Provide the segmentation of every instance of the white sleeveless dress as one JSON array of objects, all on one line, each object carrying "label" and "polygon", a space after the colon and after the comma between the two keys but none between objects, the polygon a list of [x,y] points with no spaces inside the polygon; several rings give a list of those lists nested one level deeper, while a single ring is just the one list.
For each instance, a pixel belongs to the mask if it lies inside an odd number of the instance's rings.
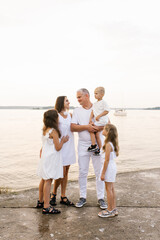
[{"label": "white sleeveless dress", "polygon": [[67,118],[63,118],[59,113],[59,128],[61,133],[61,137],[68,135],[69,136],[69,140],[65,143],[64,144],[61,150],[62,158],[63,162],[63,166],[65,166],[73,164],[76,162],[75,148],[74,141],[74,135],[71,131],[70,129],[71,121],[71,117],[69,113],[65,113],[67,114]]},{"label": "white sleeveless dress", "polygon": [[56,151],[55,146],[52,139],[49,138],[49,134],[51,133],[53,129],[52,129],[45,135],[46,136],[42,135],[42,144],[43,142],[42,150],[42,154],[39,163],[37,171],[37,175],[43,179],[45,180],[50,179],[56,179],[63,178],[63,165],[62,161],[61,150],[60,151]]},{"label": "white sleeveless dress", "polygon": [[[116,153],[115,153],[113,144],[110,142],[109,142],[113,150],[110,154],[108,166],[105,174],[105,180],[103,181],[108,182],[115,182],[116,178],[116,176],[117,170],[115,161],[116,155]],[[105,153],[103,156],[105,160]]]}]

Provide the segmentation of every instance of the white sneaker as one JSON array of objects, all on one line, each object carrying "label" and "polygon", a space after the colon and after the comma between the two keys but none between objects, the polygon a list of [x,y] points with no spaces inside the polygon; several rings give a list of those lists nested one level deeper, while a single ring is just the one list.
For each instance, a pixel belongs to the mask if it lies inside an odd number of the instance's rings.
[{"label": "white sneaker", "polygon": [[99,205],[101,209],[107,209],[108,206],[107,205],[105,201],[103,200],[105,199],[99,199],[98,201],[98,205]]}]

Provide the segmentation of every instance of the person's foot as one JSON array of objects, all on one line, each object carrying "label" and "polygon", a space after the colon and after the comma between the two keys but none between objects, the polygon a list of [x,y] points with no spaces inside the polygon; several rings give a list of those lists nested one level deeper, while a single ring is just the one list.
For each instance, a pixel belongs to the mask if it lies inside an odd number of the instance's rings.
[{"label": "person's foot", "polygon": [[55,206],[57,205],[56,200],[56,194],[51,193],[53,194],[51,194],[50,205]]},{"label": "person's foot", "polygon": [[80,198],[79,201],[74,205],[78,208],[84,207],[83,206],[85,203],[86,205],[86,199],[84,198]]},{"label": "person's foot", "polygon": [[44,202],[40,202],[38,199],[37,203],[36,208],[43,208],[44,204]]},{"label": "person's foot", "polygon": [[67,197],[62,197],[61,195],[61,199],[60,204],[63,204],[67,206],[74,206],[74,203],[70,201]]},{"label": "person's foot", "polygon": [[98,205],[99,205],[101,209],[107,209],[108,206],[107,205],[105,201],[103,200],[105,199],[99,199],[98,201]]},{"label": "person's foot", "polygon": [[106,210],[99,212],[98,215],[99,217],[106,218],[114,217],[115,215],[114,211],[112,210],[113,211],[109,211],[107,208]]},{"label": "person's foot", "polygon": [[99,148],[98,149],[97,144],[93,145],[92,145],[86,150],[89,152],[94,152],[98,150]]},{"label": "person's foot", "polygon": [[57,214],[61,213],[61,211],[57,209],[55,209],[55,208],[51,206],[47,208],[43,208],[42,213],[43,214]]},{"label": "person's foot", "polygon": [[115,209],[113,209],[114,214],[115,212],[115,216],[118,216],[119,213],[116,207]]}]

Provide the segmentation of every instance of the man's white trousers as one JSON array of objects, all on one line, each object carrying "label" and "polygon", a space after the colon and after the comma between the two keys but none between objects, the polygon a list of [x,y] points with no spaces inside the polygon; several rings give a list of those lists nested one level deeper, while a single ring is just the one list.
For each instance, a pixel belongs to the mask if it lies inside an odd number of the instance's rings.
[{"label": "man's white trousers", "polygon": [[104,181],[101,181],[100,179],[100,175],[103,165],[104,160],[103,160],[101,156],[94,156],[93,153],[91,153],[87,151],[87,147],[80,144],[78,146],[78,154],[79,172],[79,182],[80,194],[80,198],[86,198],[87,194],[87,179],[89,168],[89,163],[91,158],[96,178],[96,185],[97,195],[97,199],[104,199]]}]

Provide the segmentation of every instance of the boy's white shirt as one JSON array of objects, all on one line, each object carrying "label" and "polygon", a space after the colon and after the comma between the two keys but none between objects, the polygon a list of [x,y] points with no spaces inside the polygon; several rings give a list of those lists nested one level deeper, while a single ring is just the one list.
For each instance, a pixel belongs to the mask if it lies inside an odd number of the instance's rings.
[{"label": "boy's white shirt", "polygon": [[[103,100],[98,101],[93,104],[93,110],[94,118],[95,118],[103,112],[106,111],[108,111],[109,113],[110,109],[107,103],[102,99]],[[97,121],[98,125],[100,126],[102,123],[102,126],[106,124],[108,121],[108,115],[107,117],[108,113],[107,115],[100,117],[99,121]]]}]

